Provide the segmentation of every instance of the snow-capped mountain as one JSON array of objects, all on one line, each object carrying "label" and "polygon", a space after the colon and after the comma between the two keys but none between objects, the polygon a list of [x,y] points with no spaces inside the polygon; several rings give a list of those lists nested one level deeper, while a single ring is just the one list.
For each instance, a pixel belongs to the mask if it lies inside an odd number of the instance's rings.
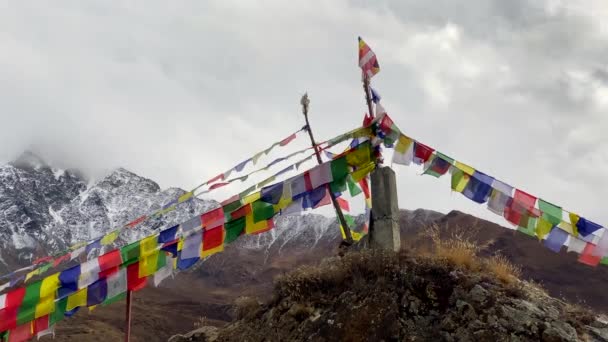
[{"label": "snow-capped mountain", "polygon": [[[90,182],[77,171],[55,169],[31,152],[26,152],[13,162],[0,167],[0,271],[5,272],[10,269],[29,264],[31,260],[61,250],[77,242],[93,239],[138,217],[158,209],[163,205],[185,193],[183,189],[171,188],[162,191],[157,183],[121,168],[117,169],[98,181]],[[176,210],[127,232],[120,237],[125,241],[132,241],[148,234],[155,229],[184,221],[193,215],[217,205],[214,201],[206,201],[195,199],[179,206]]]}]

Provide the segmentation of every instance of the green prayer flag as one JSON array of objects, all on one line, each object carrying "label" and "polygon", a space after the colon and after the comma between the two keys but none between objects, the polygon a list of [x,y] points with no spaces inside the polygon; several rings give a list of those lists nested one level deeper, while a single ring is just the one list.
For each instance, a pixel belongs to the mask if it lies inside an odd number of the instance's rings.
[{"label": "green prayer flag", "polygon": [[256,201],[252,203],[253,219],[254,223],[267,220],[274,216],[274,209],[273,205],[264,202],[260,200],[256,200]]},{"label": "green prayer flag", "polygon": [[519,225],[518,230],[519,231],[530,236],[536,236],[536,223],[537,219],[536,218],[526,214],[522,214]]},{"label": "green prayer flag", "polygon": [[344,217],[346,222],[348,226],[352,228],[355,224],[355,220],[352,216],[348,214],[344,214]]},{"label": "green prayer flag", "polygon": [[542,212],[542,218],[554,225],[560,224],[562,220],[562,208],[554,205],[539,198],[538,202],[540,211]]},{"label": "green prayer flag", "polygon": [[353,179],[351,175],[349,175],[346,177],[346,181],[348,186],[349,192],[351,197],[354,197],[362,193],[362,191],[357,184]]},{"label": "green prayer flag", "polygon": [[608,257],[603,257],[600,262],[601,264],[608,265]]},{"label": "green prayer flag", "polygon": [[102,304],[104,306],[106,306],[123,300],[127,298],[126,297],[127,293],[125,292],[122,293],[117,295],[111,298],[106,299]]},{"label": "green prayer flag", "polygon": [[166,257],[166,255],[164,251],[159,251],[158,255],[157,264],[157,271],[166,266],[167,262]]},{"label": "green prayer flag", "polygon": [[332,175],[332,180],[341,179],[347,176],[349,172],[348,171],[348,165],[347,160],[345,156],[342,157],[337,159],[332,160],[330,164]]},{"label": "green prayer flag", "polygon": [[246,217],[241,217],[241,218],[225,223],[225,244],[231,243],[236,240],[239,236],[243,234],[246,224]]},{"label": "green prayer flag", "polygon": [[58,301],[56,303],[55,311],[50,314],[49,321],[49,326],[53,325],[59,322],[64,319],[64,315],[66,310],[68,297],[64,297],[66,298],[61,299]]},{"label": "green prayer flag", "polygon": [[140,241],[135,241],[137,242],[132,243],[121,248],[120,253],[121,251],[122,260],[124,261],[123,264],[128,265],[132,264],[138,261],[140,254]]},{"label": "green prayer flag", "polygon": [[228,215],[227,217],[229,217],[229,214],[242,206],[242,202],[241,199],[238,199],[223,206],[223,209],[224,213]]},{"label": "green prayer flag", "polygon": [[21,325],[31,321],[35,320],[35,316],[36,306],[38,304],[40,297],[40,289],[42,284],[41,280],[26,286],[25,294],[18,312],[17,319],[17,324]]},{"label": "green prayer flag", "polygon": [[347,187],[346,182],[346,176],[341,177],[343,178],[338,179],[334,178],[334,180],[329,184],[330,186],[330,191],[335,194],[336,193],[341,193],[345,191]]}]

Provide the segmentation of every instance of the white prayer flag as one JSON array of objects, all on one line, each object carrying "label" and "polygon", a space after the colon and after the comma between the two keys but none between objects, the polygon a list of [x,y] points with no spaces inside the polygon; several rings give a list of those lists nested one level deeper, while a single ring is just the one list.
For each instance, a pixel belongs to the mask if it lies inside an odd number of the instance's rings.
[{"label": "white prayer flag", "polygon": [[127,291],[127,269],[123,267],[116,272],[112,274],[107,277],[107,299],[113,298]]}]

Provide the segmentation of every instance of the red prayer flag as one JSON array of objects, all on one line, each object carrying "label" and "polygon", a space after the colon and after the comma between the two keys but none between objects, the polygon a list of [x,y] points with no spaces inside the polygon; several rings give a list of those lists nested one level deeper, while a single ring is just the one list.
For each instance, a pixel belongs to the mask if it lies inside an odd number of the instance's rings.
[{"label": "red prayer flag", "polygon": [[234,220],[245,216],[251,213],[251,205],[250,203],[246,205],[245,205],[234,211],[230,214],[231,216]]},{"label": "red prayer flag", "polygon": [[585,247],[578,260],[579,262],[593,267],[597,266],[600,262],[602,258],[601,256],[594,255],[593,253],[594,249],[595,251],[596,245],[590,243],[586,243]]},{"label": "red prayer flag", "polygon": [[305,185],[306,190],[309,191],[313,190],[313,188],[310,174],[308,171],[304,173],[304,177]]},{"label": "red prayer flag", "polygon": [[384,115],[384,116],[380,124],[380,127],[383,132],[390,132],[394,123],[391,118],[388,115]]},{"label": "red prayer flag", "polygon": [[435,150],[432,148],[417,141],[415,141],[414,144],[414,162],[420,164],[422,164],[428,161],[432,155]]},{"label": "red prayer flag", "polygon": [[341,208],[346,211],[349,212],[350,210],[349,202],[344,199],[338,196],[337,201],[340,207]]},{"label": "red prayer flag", "polygon": [[67,261],[71,259],[71,253],[68,253],[54,259],[53,263],[53,267],[57,267],[60,264],[65,261]]},{"label": "red prayer flag", "polygon": [[100,271],[104,271],[122,264],[122,259],[120,251],[117,249],[111,251],[100,256],[99,256],[98,260]]},{"label": "red prayer flag", "polygon": [[139,278],[139,261],[128,266],[127,267],[127,286],[128,290],[133,291],[138,291],[146,287],[147,281],[147,277]]},{"label": "red prayer flag", "polygon": [[537,217],[538,212],[534,208],[537,198],[518,189],[516,189],[513,197],[505,207],[504,212],[504,218],[510,222],[514,224],[519,226],[523,216],[528,216]]},{"label": "red prayer flag", "polygon": [[210,229],[218,226],[219,225],[223,224],[225,220],[224,212],[222,207],[218,208],[203,214],[201,216],[202,225],[207,229]]},{"label": "red prayer flag", "polygon": [[37,259],[33,261],[33,264],[36,265],[52,260],[53,257],[51,256],[46,256]]},{"label": "red prayer flag", "polygon": [[28,323],[23,324],[14,328],[14,329],[10,330],[8,338],[8,342],[23,342],[29,340],[32,336],[33,338],[32,329],[32,322],[28,322]]},{"label": "red prayer flag", "polygon": [[214,184],[211,186],[210,186],[209,190],[214,190],[221,187],[228,185],[230,183],[224,182],[226,183],[218,183]]},{"label": "red prayer flag", "polygon": [[37,318],[34,322],[33,333],[34,335],[38,333],[48,329],[49,327],[49,315],[45,315],[45,316]]},{"label": "red prayer flag", "polygon": [[224,229],[223,225],[213,229],[203,231],[203,252],[220,246],[224,243]]},{"label": "red prayer flag", "polygon": [[331,204],[331,198],[328,190],[326,190],[325,193],[324,197],[321,199],[313,209],[314,209],[327,205]]},{"label": "red prayer flag", "polygon": [[207,180],[207,184],[210,184],[220,180],[223,180],[224,178],[224,174],[222,174],[224,173],[220,174],[216,176],[208,181]]},{"label": "red prayer flag", "polygon": [[369,184],[368,186],[367,178],[364,178],[359,181],[359,185],[360,185],[364,194],[365,198],[370,198],[371,194],[370,193]]},{"label": "red prayer flag", "polygon": [[129,228],[133,228],[140,223],[146,220],[147,216],[145,215],[138,218],[127,224],[127,225]]},{"label": "red prayer flag", "polygon": [[288,144],[296,138],[296,134],[295,133],[291,135],[283,140],[279,143],[280,146],[284,146]]}]

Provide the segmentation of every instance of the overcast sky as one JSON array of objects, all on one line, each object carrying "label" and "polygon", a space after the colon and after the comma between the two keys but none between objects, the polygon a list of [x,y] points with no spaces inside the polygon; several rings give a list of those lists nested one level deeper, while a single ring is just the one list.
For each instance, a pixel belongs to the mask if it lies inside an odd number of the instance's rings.
[{"label": "overcast sky", "polygon": [[[187,189],[230,167],[302,126],[299,98],[307,90],[311,98],[311,121],[320,141],[359,125],[365,109],[357,61],[357,36],[362,35],[379,57],[381,72],[373,78],[373,86],[383,95],[382,103],[399,127],[407,134],[489,174],[600,223],[608,224],[608,211],[604,208],[608,185],[608,5],[604,0],[543,1],[539,0],[331,1],[206,1],[97,1],[66,1],[50,5],[35,1],[14,1],[0,5],[0,159],[7,162],[28,147],[59,166],[79,168],[96,177],[119,165],[159,182],[162,187],[179,186]],[[420,169],[396,165],[401,208],[429,208],[445,212],[456,209],[486,216],[484,209],[449,191],[449,180],[419,175]],[[293,145],[305,147],[305,138]]]}]

